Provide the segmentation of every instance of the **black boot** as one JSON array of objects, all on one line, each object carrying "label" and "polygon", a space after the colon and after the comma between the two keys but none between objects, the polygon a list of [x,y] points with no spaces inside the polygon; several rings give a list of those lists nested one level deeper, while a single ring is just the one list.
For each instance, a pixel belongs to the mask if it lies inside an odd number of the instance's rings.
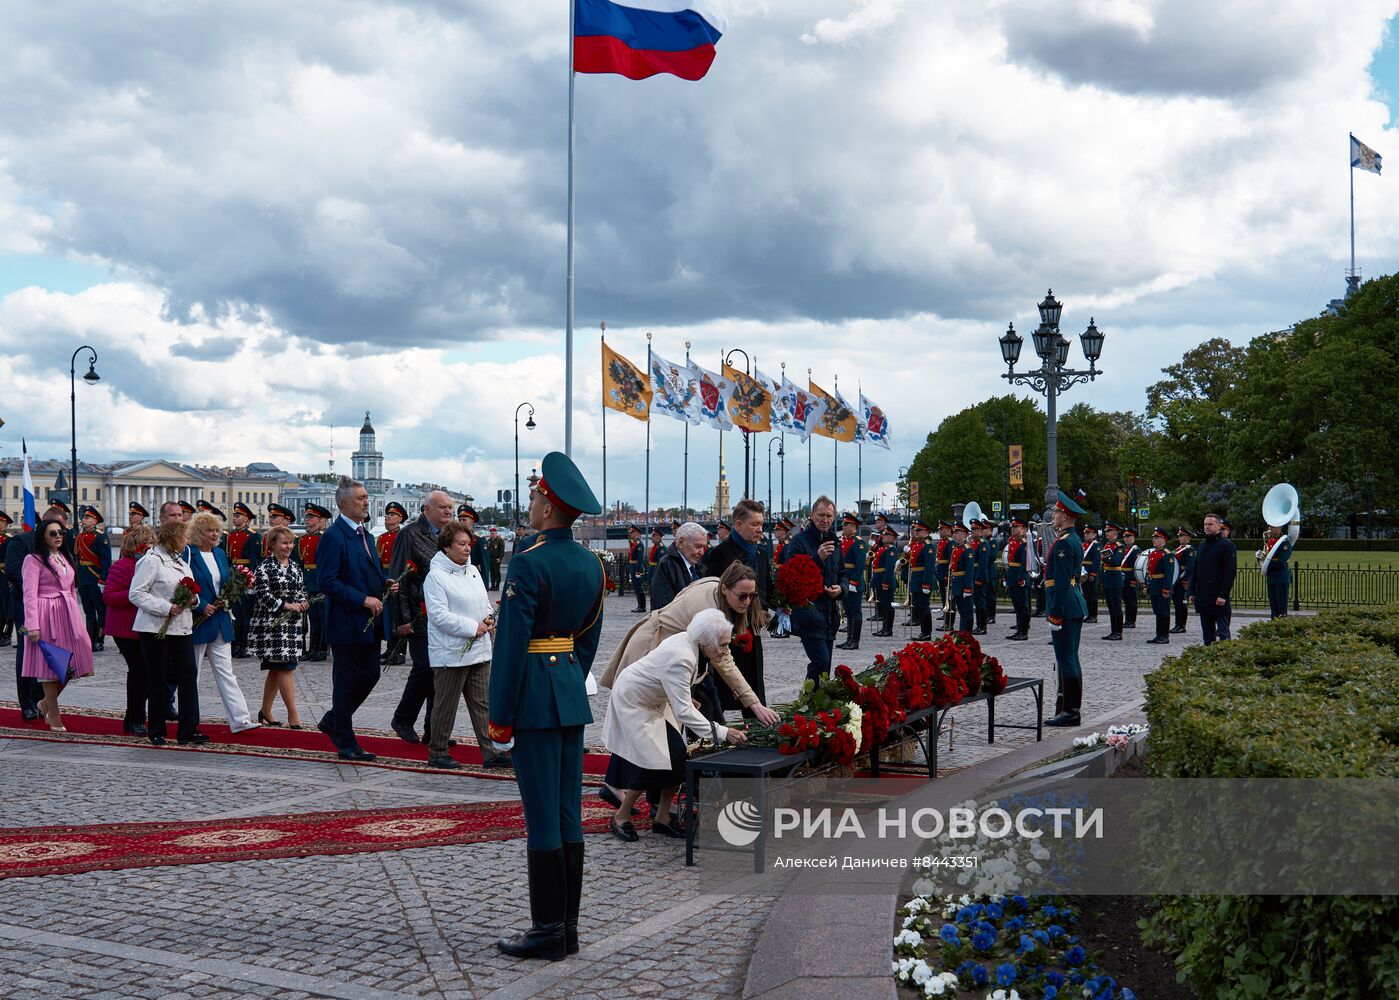
[{"label": "black boot", "polygon": [[502,952],[517,958],[541,958],[556,962],[566,957],[565,923],[567,904],[567,879],[563,847],[552,850],[527,850],[530,906],[532,925],[530,929],[519,935],[498,940],[497,945]]},{"label": "black boot", "polygon": [[578,921],[581,897],[584,854],[584,844],[580,842],[563,844],[563,848],[567,879],[566,884],[565,940],[567,954],[575,954],[579,951],[578,930]]},{"label": "black boot", "polygon": [[976,607],[974,610],[975,626],[970,632],[974,635],[982,635],[986,634],[986,613],[984,607]]},{"label": "black boot", "polygon": [[929,641],[931,637],[932,619],[931,610],[920,612],[918,619],[919,632],[914,637],[913,641]]},{"label": "black boot", "polygon": [[858,650],[863,629],[863,621],[861,617],[857,615],[851,617],[849,627],[850,637],[844,647],[849,650]]},{"label": "black boot", "polygon": [[1077,726],[1081,724],[1080,712],[1082,689],[1082,683],[1081,678],[1064,678],[1063,683],[1063,702],[1062,709],[1056,713],[1055,717],[1045,722],[1045,726],[1064,727]]}]

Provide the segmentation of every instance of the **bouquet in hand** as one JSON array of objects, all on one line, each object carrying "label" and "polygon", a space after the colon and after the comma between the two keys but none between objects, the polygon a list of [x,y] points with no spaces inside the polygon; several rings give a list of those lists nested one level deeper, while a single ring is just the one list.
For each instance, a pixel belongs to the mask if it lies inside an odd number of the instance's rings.
[{"label": "bouquet in hand", "polygon": [[192,608],[197,602],[197,598],[201,591],[199,585],[190,577],[184,577],[176,587],[171,599],[171,608],[164,623],[157,634],[157,639],[164,639],[174,618],[184,611]]},{"label": "bouquet in hand", "polygon": [[776,574],[776,589],[782,606],[788,609],[802,608],[810,605],[824,593],[824,577],[821,567],[808,555],[797,553],[780,565]]},{"label": "bouquet in hand", "polygon": [[217,600],[232,616],[232,610],[235,604],[248,594],[255,584],[255,574],[245,566],[234,566],[228,578],[223,583],[218,593]]},{"label": "bouquet in hand", "polygon": [[[284,611],[273,619],[270,624],[274,627],[291,623],[297,620],[303,613],[299,611]],[[324,595],[319,593],[309,596],[306,602],[308,605],[308,609],[320,603],[324,600]]]},{"label": "bouquet in hand", "polygon": [[[398,577],[390,581],[385,587],[380,599],[382,604],[387,604],[388,599],[408,576],[419,572],[417,565],[414,561],[408,559],[403,573]],[[370,612],[368,616],[363,630],[368,632],[373,626],[379,614]]]},{"label": "bouquet in hand", "polygon": [[[465,656],[472,647],[476,641],[477,636],[470,636],[466,641],[459,653],[458,658],[464,659]],[[489,627],[494,625],[498,612],[500,601],[495,602],[495,610],[484,619],[484,623]]]}]

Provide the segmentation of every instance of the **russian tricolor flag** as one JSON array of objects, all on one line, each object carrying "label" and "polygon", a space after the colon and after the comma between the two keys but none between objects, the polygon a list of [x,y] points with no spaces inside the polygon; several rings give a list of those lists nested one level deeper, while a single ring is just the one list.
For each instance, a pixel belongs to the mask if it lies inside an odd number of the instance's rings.
[{"label": "russian tricolor flag", "polygon": [[689,80],[698,80],[707,73],[716,55],[715,48],[727,23],[705,0],[640,0],[636,5],[608,0],[574,0],[574,71],[582,73],[616,73],[637,81],[664,72]]}]

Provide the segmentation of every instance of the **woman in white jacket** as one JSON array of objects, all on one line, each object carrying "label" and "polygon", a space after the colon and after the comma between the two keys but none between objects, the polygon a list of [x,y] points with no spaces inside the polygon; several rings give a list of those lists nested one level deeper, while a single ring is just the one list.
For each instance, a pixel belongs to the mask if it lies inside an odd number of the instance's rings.
[{"label": "woman in white jacket", "polygon": [[438,532],[438,553],[434,556],[422,588],[426,610],[429,664],[433,671],[434,693],[430,727],[432,733],[428,765],[453,770],[461,767],[449,754],[449,744],[460,700],[464,698],[486,767],[510,766],[510,757],[495,750],[487,735],[491,637],[495,629],[494,608],[478,570],[470,563],[472,536],[464,523],[450,522]]},{"label": "woman in white jacket", "polygon": [[[614,680],[603,728],[603,740],[612,755],[607,774],[607,783],[620,791],[621,802],[611,822],[611,832],[623,841],[633,842],[639,839],[630,820],[631,810],[644,791],[656,791],[659,797],[655,816],[669,816],[670,803],[683,780],[687,749],[676,723],[703,737],[711,737],[719,743],[741,744],[747,741],[743,732],[708,721],[693,705],[691,691],[702,655],[712,662],[727,654],[733,627],[723,612],[714,607],[697,612],[684,631],[661,641],[651,652],[627,666]],[[685,834],[670,824],[655,819],[653,833],[681,839]]]}]

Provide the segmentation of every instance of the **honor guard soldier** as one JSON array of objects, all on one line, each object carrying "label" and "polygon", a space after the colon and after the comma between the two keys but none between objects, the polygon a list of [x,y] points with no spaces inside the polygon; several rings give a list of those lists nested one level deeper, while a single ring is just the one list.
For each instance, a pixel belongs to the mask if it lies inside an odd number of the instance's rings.
[{"label": "honor guard soldier", "polygon": [[1175,625],[1170,630],[1172,634],[1185,632],[1196,552],[1193,546],[1193,532],[1187,527],[1181,526],[1176,529],[1178,542],[1174,555],[1177,565],[1177,574],[1172,596],[1175,609]]},{"label": "honor guard soldier", "polygon": [[[642,530],[638,525],[633,524],[628,526],[628,549],[626,557],[627,573],[627,581],[637,601],[632,613],[645,613],[647,609],[644,585],[646,568],[645,549],[642,540]],[[624,597],[626,588],[619,588],[619,595]]]},{"label": "honor guard soldier", "polygon": [[105,610],[102,592],[111,563],[111,543],[103,527],[104,519],[95,506],[81,507],[81,524],[74,534],[74,554],[77,561],[77,590],[83,609],[92,652],[97,652],[106,648],[103,633]]},{"label": "honor guard soldier", "polygon": [[847,650],[858,650],[862,632],[863,620],[862,608],[865,573],[868,549],[867,545],[858,535],[860,520],[854,513],[845,513],[842,517],[841,531],[842,537],[840,544],[842,556],[841,560],[845,585],[842,598],[848,629],[848,639],[835,647]]},{"label": "honor guard soldier", "polygon": [[272,502],[267,504],[266,508],[270,527],[282,526],[291,527],[295,520],[295,515],[294,511],[277,502]]},{"label": "honor guard soldier", "polygon": [[[245,567],[251,572],[255,572],[261,561],[260,537],[249,528],[253,517],[252,509],[245,503],[240,501],[234,504],[231,517],[232,527],[225,537],[223,547],[231,565]],[[249,593],[239,600],[234,617],[235,634],[232,653],[235,658],[247,658],[247,631],[253,603],[252,597]]]},{"label": "honor guard soldier", "polygon": [[968,531],[967,547],[970,552],[973,583],[973,606],[975,626],[972,630],[973,635],[986,635],[988,569],[986,556],[988,547],[983,543],[982,534],[984,522],[976,519],[968,523]]},{"label": "honor guard soldier", "polygon": [[1085,511],[1061,490],[1053,512],[1053,527],[1060,533],[1050,551],[1045,569],[1046,617],[1050,629],[1059,686],[1059,696],[1056,700],[1056,715],[1046,722],[1047,726],[1066,727],[1079,725],[1082,696],[1082,673],[1079,652],[1082,625],[1088,610],[1079,584],[1083,563],[1083,544],[1074,528],[1077,518],[1085,516]]},{"label": "honor guard soldier", "polygon": [[875,549],[880,545],[884,544],[884,529],[890,526],[886,514],[876,514],[874,518],[874,525],[870,536],[869,547],[870,558],[867,564],[867,581],[869,586],[872,609],[868,617],[869,621],[882,621],[882,613],[877,604],[878,594],[874,586],[873,575],[873,557]]},{"label": "honor guard soldier", "polygon": [[1025,535],[1028,524],[1024,518],[1017,515],[1010,518],[1011,536],[1007,543],[1006,554],[1005,582],[1010,595],[1016,622],[1015,631],[1006,637],[1013,641],[1027,641],[1030,621],[1030,598],[1027,565],[1028,550]]},{"label": "honor guard soldier", "polygon": [[128,523],[127,530],[129,530],[145,524],[150,515],[148,510],[141,504],[133,501],[129,503],[128,510]]},{"label": "honor guard soldier", "polygon": [[950,606],[957,613],[959,630],[970,633],[974,627],[974,568],[972,564],[972,554],[967,545],[968,529],[965,524],[956,524],[952,530],[953,546],[949,557],[948,590]]},{"label": "honor guard soldier", "polygon": [[1145,585],[1151,604],[1155,620],[1156,633],[1154,638],[1147,642],[1154,644],[1169,644],[1172,591],[1176,582],[1178,564],[1172,553],[1165,548],[1169,537],[1163,528],[1158,527],[1153,532],[1152,541],[1153,547],[1149,555]]},{"label": "honor guard soldier", "polygon": [[663,543],[664,533],[661,527],[658,525],[653,527],[650,533],[651,541],[647,554],[648,591],[653,582],[653,578],[660,561],[666,551]]},{"label": "honor guard soldier", "polygon": [[[1102,562],[1101,589],[1108,608],[1110,623],[1110,633],[1099,638],[1110,641],[1122,640],[1123,618],[1123,601],[1124,573],[1123,560],[1126,550],[1119,537],[1121,527],[1108,520],[1103,527],[1106,539],[1102,552]],[[1131,572],[1131,568],[1127,566],[1127,572]]]},{"label": "honor guard soldier", "polygon": [[491,584],[491,580],[483,546],[481,540],[476,534],[475,529],[480,517],[471,505],[464,503],[458,506],[457,514],[459,521],[466,524],[470,530],[472,542],[470,560],[472,565],[476,567],[483,581],[483,585],[489,588]]},{"label": "honor guard soldier", "polygon": [[995,624],[998,600],[999,550],[997,543],[997,526],[994,521],[987,519],[982,521],[982,545],[985,550],[986,580],[986,593],[985,597],[986,621],[988,626]]},{"label": "honor guard soldier", "polygon": [[[376,548],[384,575],[388,578],[394,550],[400,528],[407,519],[407,510],[397,501],[390,501],[385,506],[384,511],[385,531],[376,539]],[[384,620],[385,628],[385,638],[389,645],[385,652],[384,665],[403,665],[407,659],[406,643],[397,646],[397,651],[389,655],[389,650],[395,649],[394,637],[390,617],[386,615]]]},{"label": "honor guard soldier", "polygon": [[1096,623],[1098,618],[1098,585],[1103,571],[1101,546],[1098,540],[1096,526],[1090,524],[1083,527],[1083,546],[1081,587],[1087,609],[1086,623]]},{"label": "honor guard soldier", "polygon": [[[297,556],[302,568],[303,583],[309,601],[321,594],[319,579],[318,560],[319,547],[325,529],[332,519],[330,510],[315,503],[307,503],[303,515],[307,531],[298,539]],[[308,662],[324,662],[327,658],[328,652],[324,634],[325,611],[323,596],[319,606],[313,605],[305,617],[308,624]]]},{"label": "honor guard soldier", "polygon": [[910,600],[910,619],[904,624],[916,626],[919,630],[913,641],[928,641],[931,637],[930,580],[925,581],[927,538],[931,527],[919,516],[911,524],[912,539],[909,550],[908,567],[908,584]]},{"label": "honor guard soldier", "polygon": [[601,507],[579,470],[566,455],[554,451],[543,458],[540,479],[530,495],[529,520],[538,533],[532,544],[510,561],[501,601],[489,681],[489,738],[502,750],[511,748],[526,823],[529,897],[532,926],[522,934],[498,941],[499,950],[516,957],[558,960],[578,950],[578,924],[584,853],[581,808],[584,726],[594,721],[584,685],[600,642],[605,576],[597,556],[573,539],[572,524],[582,514],[599,514]]},{"label": "honor guard soldier", "polygon": [[[946,519],[940,519],[937,524],[938,538],[934,547],[934,575],[938,588],[939,609],[948,608],[948,574],[953,543],[952,539],[953,523]],[[951,609],[942,613],[942,622],[937,631],[948,632],[953,630],[955,619],[955,605],[951,605]]]},{"label": "honor guard soldier", "polygon": [[1288,613],[1289,590],[1291,573],[1289,563],[1292,546],[1290,538],[1284,535],[1282,527],[1269,525],[1265,536],[1263,552],[1265,557],[1270,550],[1274,553],[1268,564],[1265,575],[1271,618],[1286,617]]},{"label": "honor guard soldier", "polygon": [[196,508],[186,500],[182,499],[177,501],[179,507],[181,512],[181,519],[187,524],[196,512]]},{"label": "honor guard soldier", "polygon": [[716,529],[713,535],[716,539],[716,543],[722,543],[727,541],[731,534],[731,525],[726,519],[720,518],[716,525]]},{"label": "honor guard soldier", "polygon": [[894,568],[897,552],[897,531],[886,525],[875,538],[876,547],[871,556],[871,590],[880,627],[871,634],[876,637],[889,637],[893,635],[894,615],[893,603],[895,588]]},{"label": "honor guard soldier", "polygon": [[1133,527],[1128,526],[1123,528],[1121,550],[1122,579],[1123,625],[1124,629],[1136,629],[1138,610],[1139,582],[1136,575],[1136,564],[1141,552],[1137,544],[1137,532]]},{"label": "honor guard soldier", "polygon": [[489,536],[486,543],[486,555],[490,568],[490,585],[487,590],[498,590],[501,582],[501,569],[505,549],[504,542],[496,527],[492,526],[489,530]]},{"label": "honor guard soldier", "polygon": [[12,643],[13,623],[10,608],[10,589],[4,566],[4,551],[10,540],[8,531],[12,524],[12,520],[6,512],[0,509],[0,648],[7,647]]}]

